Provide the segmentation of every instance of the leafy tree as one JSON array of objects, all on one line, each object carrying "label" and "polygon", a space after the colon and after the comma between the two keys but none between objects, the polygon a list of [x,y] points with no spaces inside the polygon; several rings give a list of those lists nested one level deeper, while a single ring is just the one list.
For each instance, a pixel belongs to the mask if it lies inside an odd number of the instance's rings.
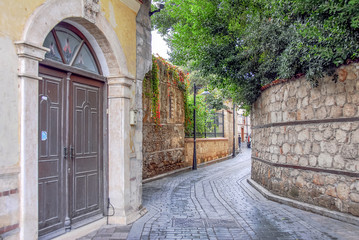
[{"label": "leafy tree", "polygon": [[217,76],[211,84],[230,93],[237,102],[250,105],[260,95],[260,87],[278,78],[291,78],[304,73],[313,86],[317,85],[317,80],[325,74],[334,74],[333,67],[343,64],[347,59],[353,59],[358,57],[359,51],[358,31],[359,27],[359,0],[223,0],[163,0],[166,4],[165,9],[152,17],[153,27],[158,29],[166,38],[171,49],[171,61],[177,64],[183,65],[190,60],[204,74]]},{"label": "leafy tree", "polygon": [[207,104],[206,103],[206,97],[203,95],[196,95],[196,107],[194,107],[194,96],[193,94],[188,96],[187,101],[189,112],[191,117],[188,124],[186,124],[185,128],[185,132],[187,136],[192,136],[192,135],[194,127],[193,117],[192,119],[194,109],[196,109],[196,133],[204,133],[207,129],[209,125],[213,125],[215,113],[215,109],[209,109]]},{"label": "leafy tree", "polygon": [[219,110],[223,109],[227,109],[227,106],[223,103],[232,96],[224,89],[217,89],[214,84],[218,78],[216,75],[212,74],[203,75],[200,70],[193,65],[193,61],[189,61],[185,67],[181,67],[184,71],[188,72],[188,76],[189,82],[188,91],[191,93],[195,92],[193,87],[195,83],[198,88],[199,88],[201,93],[204,91],[208,91],[210,94],[205,97],[206,103],[208,108],[211,109]]}]

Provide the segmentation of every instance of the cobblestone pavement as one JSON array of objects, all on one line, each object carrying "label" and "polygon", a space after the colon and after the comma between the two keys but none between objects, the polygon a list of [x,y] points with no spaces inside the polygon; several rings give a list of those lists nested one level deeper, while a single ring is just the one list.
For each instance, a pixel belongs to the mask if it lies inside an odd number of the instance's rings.
[{"label": "cobblestone pavement", "polygon": [[243,148],[243,152],[233,159],[207,166],[194,171],[182,173],[144,184],[143,189],[143,204],[149,212],[130,226],[121,227],[106,226],[80,240],[95,239],[127,239],[131,240],[148,239],[217,239],[221,240],[234,239],[266,239],[270,240],[309,239],[359,239],[359,226],[349,224],[267,200],[247,183],[246,179],[250,177],[250,150]]}]

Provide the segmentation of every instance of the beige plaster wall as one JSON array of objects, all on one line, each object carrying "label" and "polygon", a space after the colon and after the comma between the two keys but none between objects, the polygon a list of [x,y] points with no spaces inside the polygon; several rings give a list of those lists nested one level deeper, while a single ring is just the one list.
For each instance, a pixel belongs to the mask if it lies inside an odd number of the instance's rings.
[{"label": "beige plaster wall", "polygon": [[0,55],[4,57],[0,57],[0,69],[1,83],[2,87],[0,89],[0,110],[1,114],[0,121],[0,154],[1,158],[0,165],[0,175],[3,168],[16,165],[19,160],[19,113],[18,109],[19,105],[19,92],[17,76],[17,64],[18,62],[15,48],[10,38],[6,37],[0,37]]},{"label": "beige plaster wall", "polygon": [[18,182],[20,153],[19,118],[19,83],[17,79],[17,62],[18,64],[15,48],[10,38],[1,35],[0,40],[0,68],[1,83],[0,94],[0,167],[0,237],[5,226],[11,226],[17,228],[19,221],[19,186]]}]

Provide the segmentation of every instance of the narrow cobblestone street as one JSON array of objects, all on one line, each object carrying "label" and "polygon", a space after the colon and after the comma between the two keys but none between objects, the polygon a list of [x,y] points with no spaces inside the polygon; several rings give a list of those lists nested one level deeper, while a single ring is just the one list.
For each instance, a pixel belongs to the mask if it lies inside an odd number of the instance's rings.
[{"label": "narrow cobblestone street", "polygon": [[132,240],[143,239],[217,239],[221,240],[232,239],[332,239],[359,239],[359,226],[353,225],[270,201],[265,198],[246,182],[250,175],[250,150],[243,148],[243,152],[233,159],[200,168],[196,171],[181,173],[144,184],[143,189],[143,204],[149,212],[131,226],[121,227],[107,226],[81,239],[128,239]]}]

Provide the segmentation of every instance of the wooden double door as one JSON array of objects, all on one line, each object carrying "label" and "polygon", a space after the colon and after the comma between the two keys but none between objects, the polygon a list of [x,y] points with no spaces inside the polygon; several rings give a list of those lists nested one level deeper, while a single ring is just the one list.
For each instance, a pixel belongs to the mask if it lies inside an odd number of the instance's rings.
[{"label": "wooden double door", "polygon": [[53,234],[58,235],[89,219],[99,217],[103,215],[103,146],[102,142],[103,120],[103,103],[102,99],[103,83],[99,81],[40,65],[40,75],[43,79],[39,81],[39,150],[38,171],[39,213],[39,236]]}]

